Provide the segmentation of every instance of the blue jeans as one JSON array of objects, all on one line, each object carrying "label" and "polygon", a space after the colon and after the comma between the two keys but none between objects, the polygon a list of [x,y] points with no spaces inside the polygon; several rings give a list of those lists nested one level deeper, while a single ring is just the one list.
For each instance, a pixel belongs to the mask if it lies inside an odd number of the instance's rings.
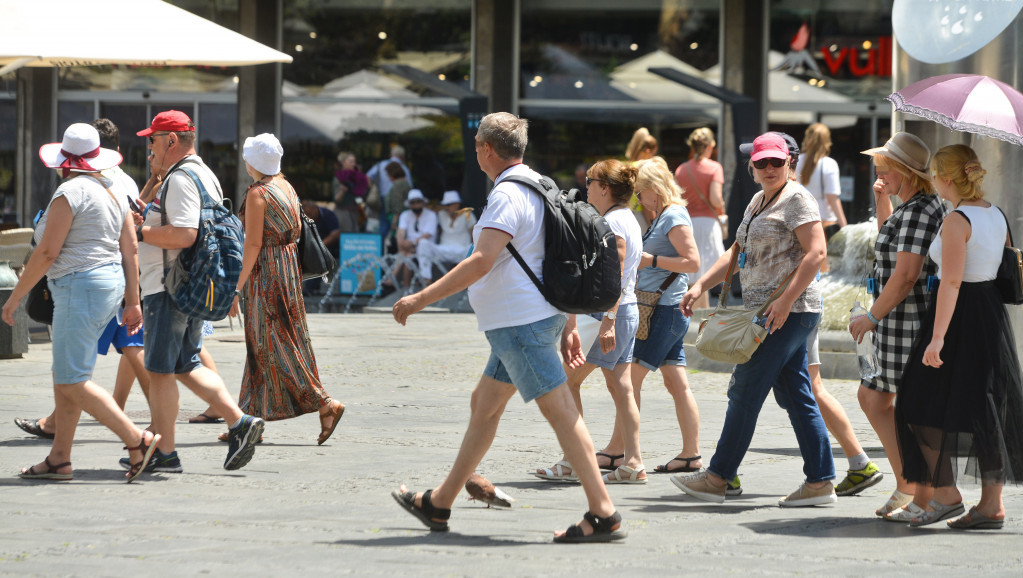
[{"label": "blue jeans", "polygon": [[635,345],[633,353],[633,362],[638,364],[651,371],[657,371],[660,367],[668,365],[686,366],[684,343],[684,338],[688,330],[690,322],[680,311],[678,304],[671,305],[657,305],[650,319],[648,335],[646,339],[637,339]]},{"label": "blue jeans", "polygon": [[836,478],[830,441],[827,430],[812,392],[807,366],[806,341],[811,331],[816,327],[820,317],[819,313],[790,313],[784,325],[767,337],[748,362],[736,366],[728,390],[728,405],[723,429],[707,471],[727,480],[733,480],[752,439],[759,413],[772,387],[779,406],[787,411],[804,461],[804,472],[807,482],[818,482]]}]

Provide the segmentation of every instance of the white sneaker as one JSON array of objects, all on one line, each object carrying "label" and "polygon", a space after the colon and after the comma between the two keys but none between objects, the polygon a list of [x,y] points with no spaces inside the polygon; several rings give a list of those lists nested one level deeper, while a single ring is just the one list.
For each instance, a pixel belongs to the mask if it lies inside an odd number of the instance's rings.
[{"label": "white sneaker", "polygon": [[837,496],[835,492],[833,484],[828,483],[818,488],[814,488],[804,483],[795,491],[777,502],[780,507],[803,507],[832,504],[837,502]]}]

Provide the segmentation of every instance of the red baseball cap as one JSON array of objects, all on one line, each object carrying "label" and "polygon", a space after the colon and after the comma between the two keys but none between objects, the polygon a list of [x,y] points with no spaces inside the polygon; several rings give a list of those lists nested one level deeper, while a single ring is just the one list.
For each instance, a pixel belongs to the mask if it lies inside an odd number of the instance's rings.
[{"label": "red baseball cap", "polygon": [[766,133],[754,139],[751,161],[757,161],[764,158],[768,158],[789,159],[789,147],[784,138],[775,133]]},{"label": "red baseball cap", "polygon": [[172,132],[182,132],[195,131],[195,125],[187,115],[180,111],[170,110],[159,113],[155,116],[150,127],[141,131],[137,132],[137,136],[145,137],[150,135],[155,132],[163,131]]}]

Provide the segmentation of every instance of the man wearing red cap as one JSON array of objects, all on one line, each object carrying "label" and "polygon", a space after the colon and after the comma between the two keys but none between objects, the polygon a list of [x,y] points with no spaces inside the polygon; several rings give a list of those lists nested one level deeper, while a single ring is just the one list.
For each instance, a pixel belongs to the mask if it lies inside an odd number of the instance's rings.
[{"label": "man wearing red cap", "polygon": [[224,467],[229,470],[241,468],[251,460],[264,426],[263,420],[244,414],[230,395],[219,375],[201,364],[199,357],[202,341],[202,320],[181,313],[165,289],[163,280],[165,267],[176,259],[181,250],[193,245],[197,236],[203,191],[216,201],[222,201],[223,196],[218,179],[195,152],[195,125],[184,112],[164,111],[155,117],[150,127],[136,133],[149,139],[151,177],[144,190],[160,187],[141,224],[137,229],[146,332],[144,337],[145,365],[151,375],[150,400],[154,428],[163,436],[157,450],[165,455],[175,452],[175,424],[180,403],[175,378],[181,381],[229,424],[229,452]]}]

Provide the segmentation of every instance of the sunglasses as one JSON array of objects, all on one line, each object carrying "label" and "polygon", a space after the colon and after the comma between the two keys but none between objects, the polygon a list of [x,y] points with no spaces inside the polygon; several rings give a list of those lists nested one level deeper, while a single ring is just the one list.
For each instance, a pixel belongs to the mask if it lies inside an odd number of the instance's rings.
[{"label": "sunglasses", "polygon": [[765,158],[752,162],[753,166],[757,169],[765,169],[769,165],[775,168],[780,168],[786,165],[788,161],[787,159],[771,158]]},{"label": "sunglasses", "polygon": [[585,182],[586,182],[586,186],[589,187],[592,182],[599,182],[603,183],[603,181],[598,179],[594,179],[589,177],[586,177]]},{"label": "sunglasses", "polygon": [[155,140],[155,138],[162,136],[166,136],[170,134],[170,132],[164,132],[162,133],[154,133],[150,135],[149,134],[148,141],[150,145],[154,144]]}]

